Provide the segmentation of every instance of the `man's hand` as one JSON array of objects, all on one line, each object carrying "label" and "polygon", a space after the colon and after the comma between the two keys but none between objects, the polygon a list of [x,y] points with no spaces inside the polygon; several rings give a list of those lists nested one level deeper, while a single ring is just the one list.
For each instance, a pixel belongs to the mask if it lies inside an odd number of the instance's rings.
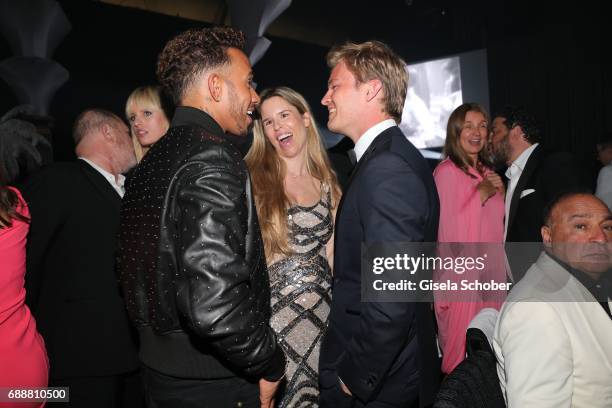
[{"label": "man's hand", "polygon": [[346,385],[340,380],[339,380],[341,388],[342,391],[346,394],[350,396],[352,396],[352,394]]},{"label": "man's hand", "polygon": [[262,378],[259,381],[260,398],[261,408],[274,408],[274,397],[276,393],[279,386],[281,380],[275,382],[271,382],[266,380]]}]

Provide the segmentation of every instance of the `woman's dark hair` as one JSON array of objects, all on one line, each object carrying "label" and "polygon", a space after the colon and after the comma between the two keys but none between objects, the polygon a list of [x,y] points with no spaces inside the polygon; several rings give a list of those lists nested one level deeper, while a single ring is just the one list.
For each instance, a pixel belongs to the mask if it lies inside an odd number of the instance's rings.
[{"label": "woman's dark hair", "polygon": [[8,187],[5,169],[2,163],[0,163],[0,229],[12,226],[12,220],[16,219],[25,222],[29,222],[28,218],[20,214],[17,210],[19,203],[19,198],[16,192]]}]

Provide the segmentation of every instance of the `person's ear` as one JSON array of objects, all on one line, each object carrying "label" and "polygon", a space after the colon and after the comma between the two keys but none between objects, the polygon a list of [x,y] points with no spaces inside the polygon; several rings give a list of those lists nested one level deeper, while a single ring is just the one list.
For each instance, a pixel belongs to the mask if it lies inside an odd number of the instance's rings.
[{"label": "person's ear", "polygon": [[375,98],[376,98],[379,93],[381,92],[382,88],[382,82],[377,79],[373,79],[368,81],[365,85],[366,85],[366,100],[369,102]]},{"label": "person's ear", "polygon": [[525,140],[525,134],[520,125],[515,125],[511,130],[512,133],[513,131],[516,138],[516,139]]},{"label": "person's ear", "polygon": [[219,74],[213,72],[208,76],[207,81],[208,89],[212,99],[216,102],[220,102],[221,100],[223,88],[223,80]]},{"label": "person's ear", "polygon": [[310,127],[312,123],[310,114],[308,112],[304,112],[304,114],[302,114],[302,118],[304,125],[306,128]]},{"label": "person's ear", "polygon": [[552,244],[552,234],[551,227],[547,225],[545,225],[541,227],[541,234],[543,242],[546,247],[550,248]]},{"label": "person's ear", "polygon": [[108,123],[104,123],[101,128],[102,134],[105,140],[111,142],[113,142],[115,138],[114,135],[112,126]]}]

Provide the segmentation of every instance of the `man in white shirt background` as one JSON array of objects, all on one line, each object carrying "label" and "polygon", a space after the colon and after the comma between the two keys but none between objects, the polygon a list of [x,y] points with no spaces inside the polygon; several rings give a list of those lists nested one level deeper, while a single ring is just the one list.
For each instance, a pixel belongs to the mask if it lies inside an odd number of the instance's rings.
[{"label": "man in white shirt background", "polygon": [[[506,164],[508,168],[505,174],[508,180],[505,201],[505,242],[541,243],[540,227],[542,223],[542,213],[545,206],[562,192],[584,186],[584,178],[581,171],[570,154],[563,152],[554,152],[546,150],[541,144],[542,134],[537,121],[533,115],[522,107],[507,106],[493,119],[492,136],[492,151],[497,162]],[[527,269],[535,260],[540,251],[538,245],[514,246],[508,254],[513,278],[516,282],[522,277]]]},{"label": "man in white shirt background", "polygon": [[73,134],[78,160],[67,163],[56,163],[44,168],[27,180],[22,190],[31,212],[31,225],[27,245],[26,300],[34,315],[46,344],[50,361],[50,386],[70,386],[70,402],[63,407],[140,407],[140,398],[137,350],[119,290],[115,268],[115,248],[124,178],[123,174],[137,163],[127,126],[118,116],[101,109],[91,109],[80,114],[75,123]]}]

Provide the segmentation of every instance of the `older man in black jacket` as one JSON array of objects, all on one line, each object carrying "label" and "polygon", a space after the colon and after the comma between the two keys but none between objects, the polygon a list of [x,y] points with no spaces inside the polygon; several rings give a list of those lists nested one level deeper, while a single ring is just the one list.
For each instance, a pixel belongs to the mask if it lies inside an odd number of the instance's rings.
[{"label": "older man in black jacket", "polygon": [[178,107],[167,135],[154,145],[134,172],[128,184],[121,214],[119,268],[129,314],[138,329],[141,342],[140,358],[144,366],[144,380],[148,403],[156,407],[223,407],[272,406],[278,382],[284,373],[285,359],[269,324],[270,310],[269,286],[264,252],[247,169],[237,148],[225,133],[244,136],[252,122],[251,115],[259,98],[251,86],[252,72],[247,58],[242,50],[243,34],[229,27],[186,31],[172,39],[159,55],[157,71],[160,82],[173,96]]},{"label": "older man in black jacket", "polygon": [[[115,266],[115,251],[124,176],[120,175],[137,164],[128,129],[121,119],[110,112],[99,109],[88,109],[76,119],[74,129],[75,152],[79,160],[69,163],[57,163],[47,167],[27,180],[22,190],[30,208],[32,220],[27,249],[26,299],[37,321],[38,327],[45,340],[50,359],[50,385],[70,387],[70,404],[56,403],[62,407],[104,408],[127,407],[139,407],[140,392],[136,343],[117,284]],[[5,266],[0,258],[0,271]]]}]

